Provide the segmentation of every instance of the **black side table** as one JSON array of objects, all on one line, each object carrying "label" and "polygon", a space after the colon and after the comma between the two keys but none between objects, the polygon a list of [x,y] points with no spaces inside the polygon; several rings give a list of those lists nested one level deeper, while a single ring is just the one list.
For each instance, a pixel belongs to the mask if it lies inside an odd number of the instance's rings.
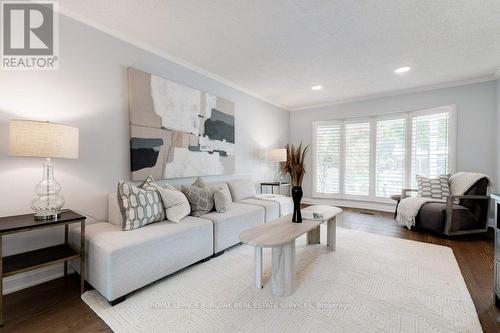
[{"label": "black side table", "polygon": [[[64,262],[64,275],[67,276],[68,270],[68,261],[73,259],[80,258],[81,295],[84,293],[85,269],[85,221],[86,217],[70,210],[63,210],[59,218],[39,221],[35,221],[32,214],[4,217],[0,217],[0,321],[0,325],[3,326],[3,278],[47,266],[59,263]],[[4,235],[17,233],[51,227],[64,226],[65,228],[65,236],[64,243],[57,245],[4,257],[2,254],[2,239]],[[81,227],[81,249],[77,250],[71,247],[68,241],[68,226],[73,223],[80,223]]]},{"label": "black side table", "polygon": [[264,185],[265,186],[271,186],[272,190],[272,194],[274,194],[274,188],[277,187],[278,189],[278,194],[281,194],[281,188],[284,187],[288,187],[290,190],[291,184],[288,182],[263,182],[261,183],[260,184],[260,191],[262,195]]}]

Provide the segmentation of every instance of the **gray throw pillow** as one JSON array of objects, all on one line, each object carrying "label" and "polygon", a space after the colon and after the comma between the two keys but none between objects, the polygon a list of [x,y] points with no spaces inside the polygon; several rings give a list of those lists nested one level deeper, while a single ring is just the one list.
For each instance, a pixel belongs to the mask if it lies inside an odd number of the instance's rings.
[{"label": "gray throw pillow", "polygon": [[163,204],[159,193],[154,185],[154,179],[150,177],[142,184],[138,186],[126,182],[120,181],[118,184],[117,192],[118,202],[122,216],[122,230],[132,230],[154,222],[161,221],[165,219]]},{"label": "gray throw pillow", "polygon": [[191,208],[191,215],[197,217],[208,213],[213,210],[214,204],[214,200],[212,191],[195,186],[182,186],[181,189],[187,198],[190,204]]},{"label": "gray throw pillow", "polygon": [[228,196],[226,192],[222,190],[218,189],[217,188],[214,192],[214,202],[215,208],[218,213],[223,213],[227,212],[230,208],[232,202],[230,196]]},{"label": "gray throw pillow", "polygon": [[201,188],[205,189],[209,189],[205,182],[199,177],[198,176],[194,182],[193,182],[192,186],[200,187]]},{"label": "gray throw pillow", "polygon": [[418,175],[416,176],[417,188],[419,196],[441,200],[446,199],[450,194],[449,180],[450,176],[449,174],[444,174],[434,178],[429,178]]}]

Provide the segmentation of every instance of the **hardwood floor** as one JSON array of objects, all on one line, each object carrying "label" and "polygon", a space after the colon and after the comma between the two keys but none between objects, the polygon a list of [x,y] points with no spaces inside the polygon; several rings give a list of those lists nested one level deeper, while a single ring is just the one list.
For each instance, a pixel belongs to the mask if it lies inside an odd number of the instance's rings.
[{"label": "hardwood floor", "polygon": [[[367,232],[447,246],[452,248],[456,257],[466,283],[475,304],[484,332],[500,332],[500,309],[495,307],[493,299],[493,270],[494,248],[493,234],[448,239],[416,231],[411,231],[396,225],[390,213],[350,209],[346,209],[339,227],[360,230]],[[4,296],[5,325],[0,332],[112,332],[105,323],[80,299],[79,290],[79,280],[77,275],[55,280]]]}]

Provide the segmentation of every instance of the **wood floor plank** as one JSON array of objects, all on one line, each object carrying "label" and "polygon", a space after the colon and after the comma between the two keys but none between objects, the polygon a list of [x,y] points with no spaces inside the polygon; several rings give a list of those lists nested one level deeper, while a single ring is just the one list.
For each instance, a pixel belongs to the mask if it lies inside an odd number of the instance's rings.
[{"label": "wood floor plank", "polygon": [[[482,327],[485,332],[500,332],[500,309],[494,306],[493,287],[494,239],[492,233],[449,239],[417,231],[411,231],[396,224],[391,213],[353,209],[346,208],[343,216],[338,223],[338,227],[351,229],[400,238],[446,246],[450,247],[454,253],[468,289],[475,304]],[[112,332],[107,326],[80,298],[79,289],[79,278],[74,275],[66,278],[61,278],[13,293],[5,296],[5,326],[0,328],[0,332],[40,332],[44,333],[65,332]]]}]

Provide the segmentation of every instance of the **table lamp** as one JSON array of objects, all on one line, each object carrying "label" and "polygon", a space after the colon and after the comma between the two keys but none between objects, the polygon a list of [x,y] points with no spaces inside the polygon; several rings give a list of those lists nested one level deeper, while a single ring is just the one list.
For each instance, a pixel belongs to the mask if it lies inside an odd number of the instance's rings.
[{"label": "table lamp", "polygon": [[277,149],[270,149],[268,152],[268,159],[273,162],[275,162],[274,176],[274,180],[277,182],[281,182],[283,178],[283,175],[281,171],[280,164],[282,162],[286,162],[287,160],[287,150],[283,148],[279,148]]},{"label": "table lamp", "polygon": [[34,219],[38,220],[55,219],[60,216],[60,211],[65,202],[64,198],[59,194],[61,187],[54,178],[53,165],[50,158],[66,158],[77,159],[79,155],[79,128],[54,123],[26,120],[11,120],[9,128],[9,155],[13,156],[36,157],[41,157],[46,158],[43,168],[43,180],[36,186],[35,191],[38,196],[32,201],[31,206],[35,212]]}]

